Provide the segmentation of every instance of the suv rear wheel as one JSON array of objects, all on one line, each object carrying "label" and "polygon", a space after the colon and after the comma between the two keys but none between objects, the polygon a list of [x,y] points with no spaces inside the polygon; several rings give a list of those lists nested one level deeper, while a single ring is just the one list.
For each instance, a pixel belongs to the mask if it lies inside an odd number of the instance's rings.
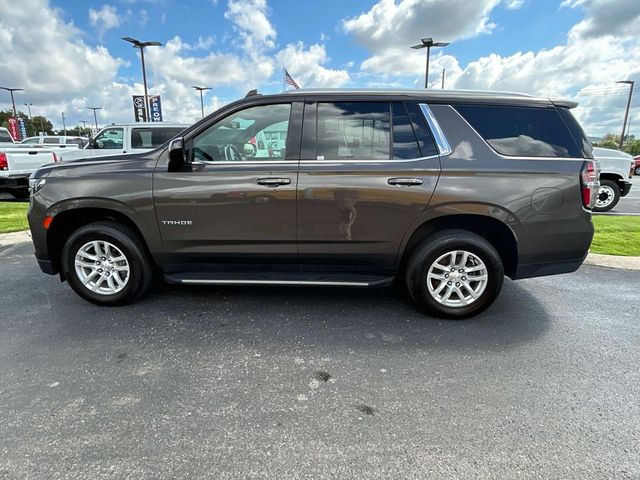
[{"label": "suv rear wheel", "polygon": [[596,212],[606,212],[614,208],[619,202],[621,195],[621,190],[617,183],[611,180],[605,179],[600,180],[600,187],[595,205],[593,209]]},{"label": "suv rear wheel", "polygon": [[99,305],[124,305],[136,300],[149,290],[153,276],[152,266],[144,245],[136,233],[126,226],[115,222],[101,222],[87,225],[75,231],[66,242],[62,252],[62,262],[64,274],[73,290],[86,300]]},{"label": "suv rear wheel", "polygon": [[406,283],[411,296],[420,308],[429,315],[453,319],[461,319],[476,315],[491,305],[501,290],[504,278],[504,272],[501,258],[492,245],[485,239],[471,232],[451,229],[443,231],[427,238],[414,251],[409,261],[406,273]]}]

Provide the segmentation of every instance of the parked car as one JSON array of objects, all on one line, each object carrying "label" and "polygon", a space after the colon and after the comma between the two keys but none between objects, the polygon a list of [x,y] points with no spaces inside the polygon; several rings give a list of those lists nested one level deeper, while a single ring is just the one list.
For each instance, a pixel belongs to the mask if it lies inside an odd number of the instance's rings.
[{"label": "parked car", "polygon": [[635,156],[634,159],[634,171],[635,175],[640,176],[640,156]]},{"label": "parked car", "polygon": [[128,124],[115,124],[103,129],[81,151],[65,152],[61,154],[61,160],[66,161],[87,158],[110,156],[116,154],[139,153],[155,149],[189,126],[185,124],[154,122],[141,122]]},{"label": "parked car", "polygon": [[593,152],[594,158],[599,162],[601,170],[600,177],[600,187],[597,200],[593,210],[596,212],[606,212],[614,208],[618,203],[621,197],[626,196],[631,189],[634,165],[633,157],[627,153],[617,150],[598,147],[594,147]]},{"label": "parked car", "polygon": [[0,127],[0,146],[2,146],[2,144],[15,144],[15,142],[8,129],[4,127]]},{"label": "parked car", "polygon": [[83,148],[88,144],[89,140],[87,137],[71,136],[63,136],[43,135],[41,136],[27,137],[19,143],[35,147],[40,146],[46,148],[61,148],[59,149]]},{"label": "parked car", "polygon": [[58,160],[55,153],[50,150],[39,149],[13,148],[11,147],[7,148],[0,146],[0,192],[10,193],[15,198],[29,198],[28,180],[30,175],[37,169],[42,166],[49,163],[53,163]]},{"label": "parked car", "polygon": [[[59,274],[82,298],[100,305],[124,305],[141,297],[149,288],[156,268],[170,283],[213,285],[313,285],[347,287],[385,286],[397,279],[405,284],[418,306],[429,315],[462,319],[481,312],[496,300],[505,276],[518,279],[576,271],[586,256],[594,233],[591,212],[598,190],[598,173],[589,142],[570,111],[577,103],[515,94],[432,91],[298,90],[291,93],[261,96],[253,93],[205,118],[162,147],[143,154],[120,154],[94,161],[73,162],[40,169],[31,177],[32,195],[28,216],[38,264],[44,273]],[[254,140],[277,125],[287,133],[285,147],[271,152],[251,147]]]}]

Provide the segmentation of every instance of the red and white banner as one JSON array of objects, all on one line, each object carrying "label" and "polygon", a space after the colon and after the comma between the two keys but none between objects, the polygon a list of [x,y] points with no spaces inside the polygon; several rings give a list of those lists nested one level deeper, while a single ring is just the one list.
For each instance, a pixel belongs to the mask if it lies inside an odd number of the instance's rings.
[{"label": "red and white banner", "polygon": [[10,133],[10,134],[15,141],[20,141],[21,137],[18,124],[18,120],[14,117],[10,117],[8,120],[8,129]]}]

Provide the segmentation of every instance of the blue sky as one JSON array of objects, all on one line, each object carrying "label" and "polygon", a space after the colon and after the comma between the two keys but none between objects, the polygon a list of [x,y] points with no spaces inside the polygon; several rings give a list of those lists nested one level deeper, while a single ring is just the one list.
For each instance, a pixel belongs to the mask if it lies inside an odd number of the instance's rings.
[{"label": "blue sky", "polygon": [[[305,87],[422,87],[424,71],[424,52],[408,48],[422,36],[451,42],[450,46],[432,53],[431,86],[439,87],[442,68],[447,69],[447,87],[519,91],[576,98],[582,105],[576,112],[590,133],[618,132],[626,88],[615,84],[615,80],[640,79],[640,42],[636,33],[640,18],[640,3],[627,0],[333,0],[316,1],[260,0],[110,0],[102,1],[22,0],[20,10],[9,0],[0,0],[0,49],[9,53],[0,60],[0,82],[26,88],[20,98],[33,102],[35,109],[56,119],[63,110],[72,123],[85,119],[87,104],[103,105],[100,122],[132,121],[131,94],[142,93],[140,61],[135,49],[120,39],[124,36],[164,42],[164,47],[147,50],[149,93],[161,93],[166,119],[192,122],[199,116],[199,98],[190,85],[197,84],[214,87],[205,99],[208,112],[254,88],[266,93],[282,90],[281,61],[297,81]],[[640,127],[640,118],[635,109],[630,125]],[[0,97],[1,107],[7,108],[6,98]],[[640,105],[640,93],[632,105]]]}]

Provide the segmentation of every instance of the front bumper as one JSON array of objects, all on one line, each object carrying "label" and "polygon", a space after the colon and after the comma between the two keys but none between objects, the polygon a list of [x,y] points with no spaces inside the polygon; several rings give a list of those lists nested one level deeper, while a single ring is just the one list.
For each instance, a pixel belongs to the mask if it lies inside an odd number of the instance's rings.
[{"label": "front bumper", "polygon": [[42,272],[46,274],[53,275],[57,274],[58,272],[54,265],[53,261],[47,257],[36,255],[37,262]]},{"label": "front bumper", "polygon": [[632,186],[632,182],[628,181],[622,181],[624,182],[620,182],[621,194],[622,197],[626,196],[630,191]]}]

